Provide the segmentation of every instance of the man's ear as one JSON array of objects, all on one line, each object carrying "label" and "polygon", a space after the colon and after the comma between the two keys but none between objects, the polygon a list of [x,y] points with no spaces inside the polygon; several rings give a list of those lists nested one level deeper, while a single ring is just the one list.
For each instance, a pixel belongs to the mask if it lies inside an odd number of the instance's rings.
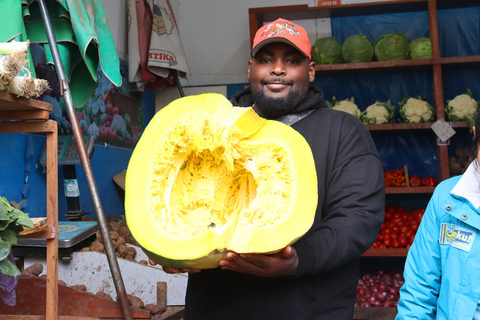
[{"label": "man's ear", "polygon": [[310,61],[309,66],[309,82],[313,82],[315,79],[315,69],[316,63],[314,61]]},{"label": "man's ear", "polygon": [[250,72],[253,58],[250,58],[248,61],[248,66],[249,64],[247,74],[247,78],[249,81],[250,76]]}]

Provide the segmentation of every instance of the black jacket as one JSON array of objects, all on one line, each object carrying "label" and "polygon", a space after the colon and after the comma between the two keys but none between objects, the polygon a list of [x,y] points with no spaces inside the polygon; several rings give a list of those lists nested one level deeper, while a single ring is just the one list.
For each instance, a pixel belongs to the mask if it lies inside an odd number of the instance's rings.
[{"label": "black jacket", "polygon": [[[219,269],[204,270],[189,276],[186,299],[186,320],[199,319],[279,320],[314,319],[337,320],[352,319],[357,287],[360,255],[372,245],[375,240],[384,217],[384,188],[383,167],[370,134],[364,125],[357,119],[349,114],[327,108],[323,100],[323,92],[318,88],[311,86],[306,100],[290,113],[301,114],[310,108],[315,110],[291,126],[305,137],[313,152],[317,172],[319,198],[315,221],[309,232],[293,245],[299,257],[299,267],[295,277],[261,278]],[[253,101],[250,91],[246,89],[232,97],[232,103],[237,106],[251,106]]]}]

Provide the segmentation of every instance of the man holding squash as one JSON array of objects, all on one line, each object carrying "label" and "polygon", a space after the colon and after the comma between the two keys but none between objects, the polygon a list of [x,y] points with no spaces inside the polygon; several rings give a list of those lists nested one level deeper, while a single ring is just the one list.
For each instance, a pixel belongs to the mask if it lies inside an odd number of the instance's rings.
[{"label": "man holding squash", "polygon": [[280,121],[289,125],[303,136],[312,150],[318,180],[318,203],[313,224],[309,231],[295,243],[274,254],[241,254],[229,251],[226,259],[221,260],[218,268],[205,270],[164,268],[167,273],[189,272],[185,320],[200,319],[272,319],[276,320],[315,319],[337,320],[353,318],[359,270],[359,258],[374,242],[384,218],[384,184],[382,163],[369,132],[359,120],[344,112],[329,109],[324,102],[322,90],[309,84],[315,80],[315,62],[311,61],[311,46],[305,30],[300,26],[284,19],[279,19],[260,28],[255,36],[248,69],[249,88],[234,95],[231,102],[236,106],[252,106],[259,115],[267,119]]}]

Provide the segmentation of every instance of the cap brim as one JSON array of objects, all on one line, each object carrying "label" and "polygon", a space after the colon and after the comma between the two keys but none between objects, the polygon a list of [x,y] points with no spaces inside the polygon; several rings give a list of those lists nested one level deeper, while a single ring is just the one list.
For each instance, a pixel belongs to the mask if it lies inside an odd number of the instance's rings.
[{"label": "cap brim", "polygon": [[290,45],[296,49],[303,55],[308,58],[308,55],[298,48],[297,46],[287,39],[280,37],[274,37],[272,38],[266,39],[256,45],[251,51],[251,57],[255,57],[255,56],[262,47],[268,44],[278,42],[285,43]]}]

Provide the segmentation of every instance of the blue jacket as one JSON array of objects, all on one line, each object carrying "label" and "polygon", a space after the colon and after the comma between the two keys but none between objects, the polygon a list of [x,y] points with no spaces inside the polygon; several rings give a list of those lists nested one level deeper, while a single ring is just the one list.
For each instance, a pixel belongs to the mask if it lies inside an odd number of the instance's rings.
[{"label": "blue jacket", "polygon": [[480,173],[475,170],[480,170],[474,161],[467,169],[464,175],[451,178],[438,185],[429,203],[425,213],[407,257],[404,272],[405,282],[401,289],[396,320],[409,319],[442,319],[455,320],[459,319],[472,320],[475,312],[480,295],[480,236],[477,235],[480,228]]}]

